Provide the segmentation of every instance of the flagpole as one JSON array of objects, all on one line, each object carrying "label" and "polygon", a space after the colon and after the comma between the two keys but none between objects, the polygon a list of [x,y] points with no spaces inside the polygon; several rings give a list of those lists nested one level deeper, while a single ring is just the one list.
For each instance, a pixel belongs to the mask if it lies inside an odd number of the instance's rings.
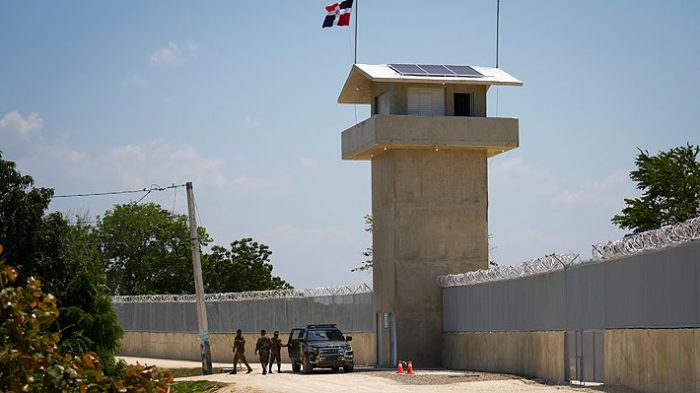
[{"label": "flagpole", "polygon": [[354,52],[354,61],[353,65],[357,63],[357,30],[358,26],[357,22],[358,18],[358,6],[359,0],[355,0],[354,4],[355,12],[354,11],[355,17],[355,23]]},{"label": "flagpole", "polygon": [[500,0],[497,0],[497,16],[496,47],[496,68],[499,68],[499,40],[500,10]]}]

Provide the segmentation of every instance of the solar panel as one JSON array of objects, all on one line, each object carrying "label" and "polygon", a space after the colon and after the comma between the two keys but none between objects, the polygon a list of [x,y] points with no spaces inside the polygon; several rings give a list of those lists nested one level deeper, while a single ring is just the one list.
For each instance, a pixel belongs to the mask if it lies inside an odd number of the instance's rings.
[{"label": "solar panel", "polygon": [[428,76],[427,72],[414,64],[389,64],[389,66],[402,75],[409,75]]},{"label": "solar panel", "polygon": [[427,72],[431,76],[455,76],[455,73],[451,71],[443,65],[426,65],[420,64],[418,66]]},{"label": "solar panel", "polygon": [[482,77],[483,75],[475,70],[471,67],[469,66],[453,65],[446,65],[445,67],[452,71],[459,76],[466,77]]},{"label": "solar panel", "polygon": [[438,65],[416,64],[389,64],[389,67],[398,73],[403,76],[419,76],[442,77],[461,77],[480,78],[485,76],[469,66],[455,65]]}]

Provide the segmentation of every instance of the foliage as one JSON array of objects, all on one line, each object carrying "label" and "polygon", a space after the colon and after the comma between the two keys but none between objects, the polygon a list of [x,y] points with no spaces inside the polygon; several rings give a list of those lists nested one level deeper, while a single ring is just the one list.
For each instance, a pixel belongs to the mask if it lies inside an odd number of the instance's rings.
[{"label": "foliage", "polygon": [[[194,293],[192,258],[187,216],[174,214],[153,203],[141,204],[130,203],[116,206],[105,213],[104,217],[98,220],[97,228],[103,254],[107,285],[112,294],[121,295]],[[199,228],[200,243],[205,247],[211,240],[203,228]]]},{"label": "foliage", "polygon": [[213,246],[211,252],[204,256],[202,261],[203,277],[205,285],[205,292],[234,292],[283,289],[293,288],[290,284],[278,277],[272,275],[273,266],[270,262],[270,257],[272,253],[267,245],[256,242],[250,237],[232,242],[230,250],[220,246]]},{"label": "foliage", "polygon": [[[172,385],[171,393],[212,393],[216,392],[226,385],[225,383],[208,381],[184,381],[182,382],[178,382]],[[201,375],[201,369],[199,369],[200,373]]]},{"label": "foliage", "polygon": [[[33,187],[33,179],[18,172],[13,162],[0,160],[0,215],[1,241],[8,242],[7,260],[20,267],[21,277],[39,277],[48,291],[60,299],[57,304],[60,315],[49,329],[55,332],[60,331],[64,341],[59,347],[59,351],[67,351],[75,355],[81,355],[86,352],[97,352],[102,360],[101,364],[105,370],[112,372],[119,339],[123,334],[112,309],[110,299],[103,288],[104,278],[101,256],[95,234],[91,227],[79,221],[72,226],[59,212],[43,216],[52,195],[52,190]],[[21,252],[12,252],[14,247],[21,248]]]},{"label": "foliage", "polygon": [[42,219],[45,210],[48,206],[53,195],[53,189],[33,187],[34,181],[31,176],[22,175],[17,169],[14,162],[3,160],[0,152],[0,240],[7,248],[5,260],[19,269],[25,276],[29,276],[27,272],[33,270],[38,243],[37,238],[38,230],[42,225]]},{"label": "foliage", "polygon": [[45,217],[43,226],[39,232],[39,239],[44,246],[33,274],[43,278],[47,290],[57,296],[60,315],[53,330],[60,330],[63,340],[59,350],[78,355],[88,352],[96,352],[102,360],[103,369],[110,374],[114,372],[114,359],[119,347],[119,340],[124,335],[111,306],[111,301],[104,287],[105,281],[101,255],[97,241],[97,236],[92,227],[79,221],[71,226],[60,213],[53,213]]},{"label": "foliage", "polygon": [[667,225],[676,224],[697,216],[700,212],[700,163],[697,158],[700,151],[700,146],[687,145],[666,150],[654,155],[650,155],[648,151],[639,150],[635,163],[638,168],[630,173],[630,178],[637,183],[637,189],[644,191],[641,197],[625,199],[626,206],[621,213],[612,218],[613,223],[624,229],[629,229],[636,233],[658,228]]},{"label": "foliage", "polygon": [[0,260],[0,391],[45,392],[166,392],[168,383],[173,381],[169,375],[158,372],[154,367],[127,367],[124,372],[126,379],[121,379],[105,376],[100,367],[99,357],[93,353],[86,353],[81,356],[74,356],[70,353],[62,354],[58,351],[60,339],[59,333],[48,331],[59,315],[54,296],[43,292],[40,280],[33,277],[27,279],[26,286],[16,285],[18,271]]},{"label": "foliage", "polygon": [[[352,269],[351,272],[358,272],[371,270],[373,267],[373,250],[372,246],[366,248],[362,254],[366,259],[362,262],[360,266]],[[364,216],[365,231],[371,233],[373,232],[373,217],[370,213]]]}]

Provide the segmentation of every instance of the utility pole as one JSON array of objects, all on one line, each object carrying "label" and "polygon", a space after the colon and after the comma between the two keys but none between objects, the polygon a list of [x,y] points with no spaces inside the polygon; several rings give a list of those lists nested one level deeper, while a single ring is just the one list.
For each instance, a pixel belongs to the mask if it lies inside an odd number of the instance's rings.
[{"label": "utility pole", "polygon": [[204,293],[200,254],[200,243],[197,228],[195,207],[192,182],[186,182],[189,222],[190,240],[192,251],[192,258],[194,275],[197,311],[199,336],[200,336],[200,351],[203,375],[208,375],[212,374],[212,366],[208,327],[208,323],[204,298]]}]

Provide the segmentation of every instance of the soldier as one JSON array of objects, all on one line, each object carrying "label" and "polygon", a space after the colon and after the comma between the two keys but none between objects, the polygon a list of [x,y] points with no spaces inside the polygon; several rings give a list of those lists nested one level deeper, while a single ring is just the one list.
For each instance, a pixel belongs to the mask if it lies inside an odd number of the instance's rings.
[{"label": "soldier", "polygon": [[281,340],[279,337],[279,331],[274,331],[274,335],[271,341],[271,345],[269,365],[269,373],[272,373],[272,366],[275,361],[277,362],[278,373],[282,372],[281,371],[281,348],[289,346],[286,344],[282,344]]},{"label": "soldier", "polygon": [[267,374],[267,368],[269,360],[270,349],[272,345],[270,338],[266,336],[266,332],[264,329],[260,331],[260,336],[257,341],[256,346],[255,352],[258,356],[263,369],[263,375]]},{"label": "soldier", "polygon": [[245,339],[242,335],[242,330],[238,329],[235,337],[233,350],[234,354],[232,375],[237,373],[237,367],[238,363],[245,364],[248,369],[247,373],[252,372],[252,369],[248,363],[245,356]]}]

